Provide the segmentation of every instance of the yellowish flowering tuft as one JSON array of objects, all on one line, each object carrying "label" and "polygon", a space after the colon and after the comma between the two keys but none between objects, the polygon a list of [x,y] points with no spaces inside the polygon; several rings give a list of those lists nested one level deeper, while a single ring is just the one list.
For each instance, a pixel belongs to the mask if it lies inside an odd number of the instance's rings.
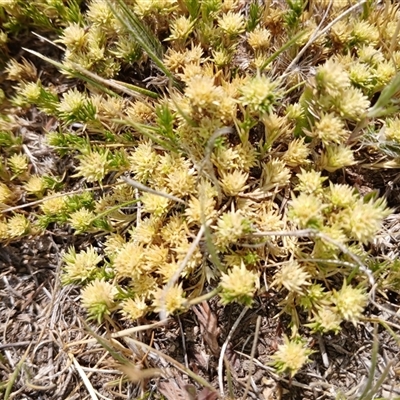
[{"label": "yellowish flowering tuft", "polygon": [[144,273],[154,272],[159,266],[164,264],[168,261],[169,257],[169,249],[163,246],[153,244],[147,247],[143,253],[143,264],[142,269]]},{"label": "yellowish flowering tuft", "polygon": [[322,193],[323,188],[322,187],[323,182],[328,178],[324,177],[321,177],[321,173],[317,171],[312,170],[308,171],[301,169],[301,172],[297,175],[299,182],[295,189],[300,190],[298,191],[308,194],[318,194]]},{"label": "yellowish flowering tuft", "polygon": [[0,240],[5,240],[9,239],[8,227],[6,222],[0,219]]},{"label": "yellowish flowering tuft", "polygon": [[322,66],[318,67],[316,77],[316,81],[319,88],[331,96],[340,96],[345,90],[349,88],[350,84],[350,79],[348,74],[339,62],[329,59]]},{"label": "yellowish flowering tuft", "polygon": [[357,121],[364,117],[370,105],[370,102],[366,96],[362,93],[360,89],[350,87],[342,93],[340,97],[335,100],[339,113],[345,118],[351,120]]},{"label": "yellowish flowering tuft", "polygon": [[319,120],[315,124],[313,131],[309,132],[310,136],[320,139],[323,144],[326,145],[333,144],[331,143],[338,144],[342,143],[349,137],[349,132],[344,128],[344,124],[342,120],[333,114],[331,113],[329,114],[323,114]]},{"label": "yellowish flowering tuft", "polygon": [[104,29],[110,29],[110,27],[114,27],[116,25],[116,21],[113,13],[111,9],[105,0],[92,0],[89,5],[89,7],[86,15],[87,15],[88,20],[94,24],[94,26],[98,26]]},{"label": "yellowish flowering tuft", "polygon": [[206,221],[211,222],[216,214],[216,202],[215,198],[204,195],[205,196],[200,196],[200,198],[192,196],[188,203],[188,206],[185,210],[185,215],[187,216],[187,220],[189,224],[194,224],[199,225]]},{"label": "yellowish flowering tuft", "polygon": [[309,273],[296,261],[289,261],[283,265],[279,271],[275,274],[274,279],[272,285],[276,286],[279,289],[285,287],[289,292],[294,293],[299,295],[303,295],[305,290],[307,286],[311,284],[311,277]]},{"label": "yellowish flowering tuft", "polygon": [[251,47],[255,50],[263,49],[263,50],[268,48],[269,44],[270,44],[271,36],[270,32],[265,28],[258,27],[248,34],[248,42]]},{"label": "yellowish flowering tuft", "polygon": [[9,80],[21,82],[22,80],[33,81],[37,80],[37,70],[34,64],[22,57],[22,62],[19,62],[14,59],[8,61],[5,71]]},{"label": "yellowish flowering tuft", "polygon": [[336,184],[330,183],[328,198],[331,203],[336,207],[346,208],[356,203],[359,197],[355,192],[354,188],[350,186],[342,184]]},{"label": "yellowish flowering tuft", "polygon": [[88,183],[95,182],[101,183],[107,173],[109,172],[110,162],[108,159],[108,151],[101,152],[99,151],[90,151],[89,153],[78,156],[79,164],[76,168],[77,173],[72,176],[77,177],[81,176],[86,179]]},{"label": "yellowish flowering tuft", "polygon": [[135,297],[134,299],[130,298],[125,300],[121,303],[121,311],[120,311],[124,318],[130,320],[134,321],[142,317],[147,313],[149,308],[144,299],[140,297]]},{"label": "yellowish flowering tuft", "polygon": [[169,191],[172,195],[180,197],[184,197],[189,195],[195,191],[196,185],[196,172],[194,168],[190,168],[187,164],[176,165],[166,177],[166,184]]},{"label": "yellowish flowering tuft", "polygon": [[395,142],[400,143],[400,119],[398,118],[395,118],[391,119],[387,119],[385,122],[384,137],[385,135],[386,140]]},{"label": "yellowish flowering tuft", "polygon": [[75,233],[78,234],[87,231],[91,226],[95,219],[95,214],[91,211],[85,208],[81,208],[81,209],[75,212],[71,213],[68,221],[75,230]]},{"label": "yellowish flowering tuft", "polygon": [[8,164],[12,172],[17,176],[22,174],[28,170],[29,162],[27,156],[24,154],[13,154],[8,160]]},{"label": "yellowish flowering tuft", "polygon": [[74,248],[70,247],[63,257],[63,260],[65,264],[64,270],[61,279],[64,284],[77,283],[81,283],[92,278],[98,268],[98,264],[102,261],[102,257],[98,254],[92,246],[89,246],[88,250],[82,251],[77,254]]},{"label": "yellowish flowering tuft", "polygon": [[350,148],[343,145],[329,145],[322,153],[320,159],[320,164],[321,168],[326,170],[330,172],[334,172],[338,169],[353,165],[356,163],[353,152]]},{"label": "yellowish flowering tuft", "polygon": [[23,99],[26,99],[29,103],[33,104],[37,103],[41,96],[42,92],[42,87],[40,81],[36,82],[32,82],[24,84],[21,85],[21,87],[20,94]]},{"label": "yellowish flowering tuft", "polygon": [[141,221],[139,225],[134,228],[130,231],[132,241],[142,244],[148,244],[152,242],[156,236],[159,230],[160,221],[152,215],[150,218],[146,218]]},{"label": "yellowish flowering tuft", "polygon": [[[32,175],[29,179],[24,185],[25,190],[30,194],[34,194],[36,196],[40,198],[43,194],[46,189],[46,185],[44,179],[41,177],[36,175]],[[1,201],[1,196],[0,198],[0,203]]]},{"label": "yellowish flowering tuft", "polygon": [[273,111],[273,107],[278,98],[277,87],[277,83],[272,81],[267,77],[263,75],[257,75],[257,76],[247,81],[240,90],[241,96],[239,99],[242,105],[248,106],[252,112],[269,113]]},{"label": "yellowish flowering tuft", "polygon": [[63,35],[59,41],[65,45],[69,49],[73,51],[82,50],[87,44],[87,33],[85,29],[76,23],[72,23],[72,24],[65,28],[63,32]]},{"label": "yellowish flowering tuft", "polygon": [[248,186],[246,185],[249,175],[248,173],[245,173],[239,170],[236,170],[230,173],[222,173],[221,182],[221,186],[224,193],[228,196],[236,196],[240,193],[244,191]]},{"label": "yellowish flowering tuft", "polygon": [[128,242],[121,247],[115,256],[113,263],[113,266],[119,279],[129,278],[134,280],[140,276],[142,272],[143,257],[144,253],[143,247],[137,244],[132,242]]},{"label": "yellowish flowering tuft", "polygon": [[143,212],[151,214],[155,217],[160,217],[166,214],[169,209],[171,201],[168,198],[147,192],[142,195],[141,199],[143,206]]},{"label": "yellowish flowering tuft", "polygon": [[338,218],[343,229],[353,238],[362,243],[367,243],[372,241],[382,224],[384,218],[390,214],[391,210],[386,207],[386,202],[383,198],[376,201],[370,200],[369,202],[365,202],[361,199],[350,207],[348,207],[339,214]]},{"label": "yellowish flowering tuft", "polygon": [[148,16],[153,13],[163,14],[167,14],[171,12],[175,9],[177,4],[177,0],[136,0],[134,8],[135,13],[142,17]]},{"label": "yellowish flowering tuft", "polygon": [[179,285],[175,285],[169,288],[166,292],[164,288],[160,288],[154,292],[154,296],[153,305],[155,312],[165,313],[165,317],[176,312],[183,311],[185,308],[186,301],[185,297],[185,293],[182,288],[182,284]]},{"label": "yellowish flowering tuft", "polygon": [[214,85],[214,79],[210,77],[198,75],[193,77],[187,84],[185,95],[189,100],[192,108],[192,117],[195,118],[199,115],[209,115],[217,112],[224,96],[224,92],[222,88]]},{"label": "yellowish flowering tuft", "polygon": [[70,115],[79,113],[85,105],[87,101],[87,96],[83,93],[79,92],[78,90],[74,88],[63,94],[63,99],[59,104],[57,108],[61,115],[69,116]]},{"label": "yellowish flowering tuft", "polygon": [[340,325],[342,321],[342,319],[339,313],[331,307],[327,306],[322,306],[324,307],[319,308],[317,312],[313,317],[309,323],[305,325],[310,328],[311,328],[314,333],[323,333],[334,332],[336,335],[341,329]]},{"label": "yellowish flowering tuft", "polygon": [[16,214],[7,221],[7,228],[8,236],[11,238],[16,238],[22,236],[30,232],[31,225],[28,219],[22,214]]},{"label": "yellowish flowering tuft", "polygon": [[288,216],[291,220],[297,224],[299,228],[318,228],[322,226],[323,219],[322,212],[326,206],[321,200],[320,198],[312,194],[301,193],[298,197],[294,197],[290,202],[290,207],[288,212]]},{"label": "yellowish flowering tuft", "polygon": [[352,33],[352,38],[356,43],[358,45],[363,44],[372,45],[376,45],[379,40],[379,32],[376,26],[373,25],[364,20],[359,20],[354,23]]},{"label": "yellowish flowering tuft", "polygon": [[138,276],[134,279],[129,282],[129,287],[132,292],[148,300],[152,298],[155,290],[159,287],[160,283],[156,278],[151,275],[147,274],[143,274]]},{"label": "yellowish flowering tuft", "polygon": [[290,169],[286,167],[284,161],[277,159],[273,159],[263,166],[262,187],[261,185],[262,190],[266,192],[274,188],[282,187],[290,183],[291,172]]},{"label": "yellowish flowering tuft", "polygon": [[163,240],[168,244],[173,246],[177,246],[182,240],[182,238],[185,238],[188,231],[185,219],[179,214],[173,214],[169,219],[167,223],[161,227],[161,236]]},{"label": "yellowish flowering tuft", "polygon": [[355,326],[362,316],[363,311],[367,304],[368,298],[367,294],[360,288],[355,288],[347,285],[345,280],[342,288],[338,291],[333,290],[333,300],[339,313],[346,321],[351,321]]},{"label": "yellowish flowering tuft", "polygon": [[[129,118],[133,120],[133,122],[142,123],[152,123],[155,117],[155,113],[153,108],[151,104],[145,101],[140,101],[138,100],[125,109],[125,113],[127,114]],[[141,145],[139,143],[138,147]]]},{"label": "yellowish flowering tuft", "polygon": [[218,24],[224,33],[231,37],[237,36],[245,31],[245,21],[243,15],[230,11],[227,13],[222,15],[222,17],[218,20]]},{"label": "yellowish flowering tuft", "polygon": [[225,213],[220,216],[215,227],[215,242],[218,247],[222,249],[226,248],[231,244],[235,243],[242,237],[247,234],[251,232],[251,228],[250,221],[239,211],[231,211]]},{"label": "yellowish flowering tuft", "polygon": [[312,353],[312,351],[306,348],[305,344],[299,339],[289,340],[289,338],[285,336],[284,339],[284,343],[278,346],[278,350],[271,358],[273,359],[272,364],[276,369],[279,374],[287,374],[292,377],[301,369],[303,365],[310,361],[309,357]]},{"label": "yellowish flowering tuft", "polygon": [[193,30],[194,24],[195,23],[188,18],[184,16],[181,16],[176,19],[170,24],[170,29],[171,33],[168,39],[171,40],[183,40],[187,39],[187,38]]},{"label": "yellowish flowering tuft", "polygon": [[0,182],[0,204],[4,204],[8,202],[12,197],[12,193],[10,189],[4,184]]},{"label": "yellowish flowering tuft", "polygon": [[221,273],[220,286],[221,290],[220,295],[222,304],[229,304],[233,302],[237,302],[247,306],[251,306],[255,292],[259,287],[259,274],[248,270],[242,261],[241,266],[234,266],[226,273]]},{"label": "yellowish flowering tuft", "polygon": [[135,178],[140,182],[145,183],[147,180],[153,173],[158,163],[159,159],[158,155],[153,149],[151,142],[145,142],[139,144],[129,158],[130,166],[131,171],[135,174]]},{"label": "yellowish flowering tuft", "polygon": [[[212,53],[213,57],[213,61],[216,66],[221,68],[222,67],[228,65],[232,60],[232,54],[224,48],[220,50],[213,50]],[[185,68],[185,76],[188,71],[187,72]]]},{"label": "yellowish flowering tuft", "polygon": [[80,298],[81,298],[82,304],[87,310],[90,319],[96,320],[99,323],[101,323],[105,315],[109,315],[115,306],[115,297],[118,291],[116,287],[103,279],[96,279],[90,283],[82,290]]},{"label": "yellowish flowering tuft", "polygon": [[66,207],[66,199],[64,196],[54,197],[56,195],[53,193],[49,193],[49,195],[45,197],[43,202],[41,203],[40,207],[43,213],[47,215],[55,215],[60,214],[64,212]]},{"label": "yellowish flowering tuft", "polygon": [[288,166],[294,167],[305,164],[309,163],[308,157],[310,154],[310,149],[308,145],[304,142],[304,138],[299,139],[295,139],[290,142],[287,150],[282,158]]},{"label": "yellowish flowering tuft", "polygon": [[374,85],[373,81],[375,77],[374,71],[366,64],[358,62],[354,62],[350,67],[349,72],[349,76],[352,83],[357,87],[364,88],[362,89],[368,90],[372,89]]},{"label": "yellowish flowering tuft", "polygon": [[114,257],[118,252],[126,243],[124,239],[121,235],[117,234],[110,234],[106,239],[104,243],[104,253],[110,258]]}]

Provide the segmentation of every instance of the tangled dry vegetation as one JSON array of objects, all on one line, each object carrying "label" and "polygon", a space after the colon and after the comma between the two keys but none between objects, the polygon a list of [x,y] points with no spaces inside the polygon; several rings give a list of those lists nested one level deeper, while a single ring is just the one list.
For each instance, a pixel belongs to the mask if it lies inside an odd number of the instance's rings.
[{"label": "tangled dry vegetation", "polygon": [[0,61],[2,65],[0,119],[0,293],[1,299],[0,392],[4,399],[345,399],[400,398],[398,302],[400,298],[399,219],[400,116],[399,112],[400,12],[396,2],[367,0],[88,0],[0,0]]}]

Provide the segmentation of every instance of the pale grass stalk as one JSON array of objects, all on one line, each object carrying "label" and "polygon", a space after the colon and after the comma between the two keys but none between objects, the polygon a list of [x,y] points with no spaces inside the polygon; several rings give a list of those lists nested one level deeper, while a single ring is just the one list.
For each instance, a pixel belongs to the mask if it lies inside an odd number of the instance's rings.
[{"label": "pale grass stalk", "polygon": [[223,345],[222,345],[219,359],[218,364],[218,380],[220,392],[221,397],[224,398],[225,392],[224,394],[223,375],[223,368],[225,353],[228,345],[241,320],[242,320],[244,316],[249,309],[249,307],[245,307],[237,319],[229,332],[229,333]]},{"label": "pale grass stalk", "polygon": [[254,358],[257,346],[259,335],[261,323],[261,318],[260,314],[257,318],[254,337],[250,355],[250,361],[247,380],[246,384],[245,391],[242,397],[242,400],[246,400],[247,399],[247,395],[249,391],[251,383],[253,364],[254,366]]},{"label": "pale grass stalk", "polygon": [[87,389],[92,400],[98,400],[98,398],[93,387],[90,382],[87,376],[76,359],[73,355],[74,354],[69,353],[68,355],[71,360],[72,361],[82,380],[86,388]]}]

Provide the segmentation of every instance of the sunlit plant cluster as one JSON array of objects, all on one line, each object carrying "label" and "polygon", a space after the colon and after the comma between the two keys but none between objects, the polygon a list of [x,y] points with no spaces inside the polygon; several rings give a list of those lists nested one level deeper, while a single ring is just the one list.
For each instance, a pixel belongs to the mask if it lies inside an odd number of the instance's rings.
[{"label": "sunlit plant cluster", "polygon": [[[400,15],[395,5],[367,2],[350,13],[344,13],[355,1],[319,1],[306,8],[306,2],[295,0],[263,5],[232,0],[151,0],[121,1],[91,0],[82,13],[77,2],[37,1],[32,6],[17,0],[0,1],[0,17],[3,22],[0,43],[3,59],[7,54],[7,37],[21,31],[25,21],[47,33],[52,25],[58,37],[53,43],[63,49],[62,62],[49,60],[68,78],[80,79],[86,86],[67,85],[61,92],[43,79],[30,61],[9,59],[5,68],[7,79],[15,88],[4,103],[0,126],[1,163],[0,168],[0,240],[5,243],[58,226],[70,229],[76,234],[93,234],[93,245],[81,251],[71,247],[64,255],[62,283],[82,285],[81,300],[90,318],[100,323],[113,312],[132,322],[159,311],[164,316],[186,311],[207,288],[215,287],[223,305],[235,302],[251,307],[263,290],[276,290],[283,311],[291,316],[291,339],[286,338],[273,359],[278,371],[294,375],[311,354],[299,337],[305,327],[316,333],[339,332],[343,321],[358,323],[368,302],[369,280],[352,255],[368,266],[375,262],[367,250],[390,211],[385,200],[374,193],[363,197],[354,187],[336,181],[339,174],[363,161],[362,149],[380,150],[384,141],[400,145],[400,125],[393,97],[400,57],[397,37]],[[29,151],[20,133],[22,114],[33,107],[59,123],[43,132],[43,138],[61,160],[70,160],[62,174],[49,162],[45,168]],[[390,262],[377,272],[376,280],[391,286]],[[31,208],[13,209],[15,205],[38,200]],[[397,156],[386,152],[381,154],[389,162]],[[332,23],[331,29],[317,28],[324,17],[323,27]],[[309,49],[300,57],[296,57],[305,45]],[[43,21],[34,18],[43,14]]]}]

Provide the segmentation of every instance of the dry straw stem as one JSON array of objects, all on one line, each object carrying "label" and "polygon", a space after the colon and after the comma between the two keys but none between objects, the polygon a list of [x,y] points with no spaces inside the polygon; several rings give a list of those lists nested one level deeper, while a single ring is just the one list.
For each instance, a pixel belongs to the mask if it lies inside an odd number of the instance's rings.
[{"label": "dry straw stem", "polygon": [[250,355],[250,362],[248,371],[249,371],[246,384],[245,391],[242,397],[242,400],[246,400],[250,387],[251,383],[252,373],[254,362],[254,358],[257,347],[260,330],[261,322],[261,317],[260,314],[257,318],[254,337]]},{"label": "dry straw stem", "polygon": [[220,390],[220,394],[223,399],[224,397],[224,392],[223,371],[223,367],[225,355],[226,350],[229,343],[241,320],[242,320],[246,313],[249,309],[249,307],[245,307],[242,311],[230,330],[228,335],[224,343],[221,348],[221,351],[220,356],[218,362],[218,382]]},{"label": "dry straw stem", "polygon": [[371,286],[371,290],[370,295],[371,299],[375,299],[375,294],[376,284],[375,279],[371,270],[365,266],[365,264],[353,253],[349,251],[347,247],[326,235],[322,233],[317,230],[309,229],[303,229],[305,230],[289,231],[280,231],[258,232],[251,234],[252,237],[279,236],[311,237],[318,237],[334,245],[339,248],[342,252],[350,257],[355,263],[360,270],[366,275]]},{"label": "dry straw stem", "polygon": [[74,356],[70,353],[69,352],[69,356],[80,376],[86,388],[87,389],[92,400],[98,400],[98,398],[94,389],[90,382],[90,381],[80,365]]},{"label": "dry straw stem", "polygon": [[16,206],[10,207],[1,211],[1,213],[6,213],[14,211],[20,209],[31,207],[36,205],[41,204],[49,200],[72,195],[77,194],[81,194],[90,191],[105,190],[103,189],[109,188],[116,187],[114,186],[125,184],[122,182],[117,182],[112,184],[90,188],[86,188],[80,189],[73,191],[62,193],[55,194],[36,201],[30,202]]},{"label": "dry straw stem", "polygon": [[[172,364],[176,368],[182,372],[187,375],[201,385],[215,391],[212,385],[204,379],[187,368],[173,358],[167,355],[162,352],[157,350],[146,344],[130,337],[126,337],[129,335],[124,335],[124,340],[130,347],[143,348],[149,353],[155,354],[161,358]],[[97,335],[92,331],[89,333],[94,337],[93,341],[98,342],[104,347],[105,344],[109,348],[113,347],[111,342]],[[118,335],[122,332],[117,332]],[[156,325],[155,323],[151,326]],[[141,326],[137,328],[142,328]],[[125,330],[125,332],[129,330]]]}]

